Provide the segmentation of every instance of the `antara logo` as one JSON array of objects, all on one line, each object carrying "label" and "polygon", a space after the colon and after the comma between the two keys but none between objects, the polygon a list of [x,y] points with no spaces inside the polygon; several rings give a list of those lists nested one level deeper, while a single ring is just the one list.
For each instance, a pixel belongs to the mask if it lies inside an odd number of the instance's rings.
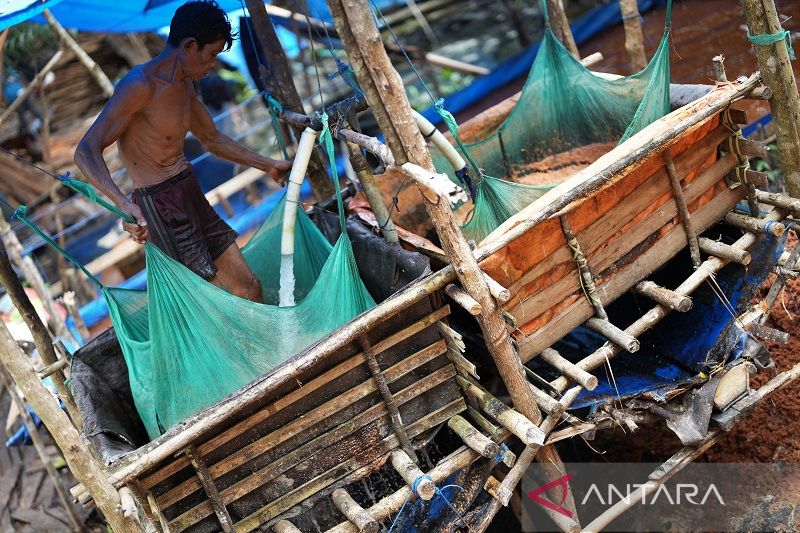
[{"label": "antara logo", "polygon": [[716,486],[712,483],[705,491],[701,500],[696,500],[702,489],[695,484],[677,484],[674,488],[674,493],[664,485],[660,485],[654,490],[643,490],[636,494],[637,489],[649,486],[645,484],[626,484],[624,493],[613,484],[608,484],[605,497],[599,487],[593,483],[582,500],[581,505],[587,504],[590,500],[595,499],[602,505],[612,505],[621,501],[629,504],[635,499],[639,499],[642,505],[655,505],[660,499],[672,505],[690,504],[695,505],[704,505],[710,498],[714,498],[722,505],[726,505]]},{"label": "antara logo", "polygon": [[[567,509],[561,506],[565,503],[569,490],[569,482],[572,478],[572,474],[565,474],[565,475],[551,482],[528,493],[527,497],[531,500],[545,507],[561,514],[569,518],[573,518],[573,514]],[[552,489],[561,486],[561,500],[558,505],[543,496],[543,494]]]}]

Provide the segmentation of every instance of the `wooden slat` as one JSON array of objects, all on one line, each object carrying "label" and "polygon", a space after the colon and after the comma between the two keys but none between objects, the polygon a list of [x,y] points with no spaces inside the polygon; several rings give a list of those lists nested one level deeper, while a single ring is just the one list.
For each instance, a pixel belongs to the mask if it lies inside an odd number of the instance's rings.
[{"label": "wooden slat", "polygon": [[[244,432],[259,424],[279,411],[319,389],[353,369],[364,362],[363,353],[359,352],[355,355],[273,402],[239,423],[235,424],[197,447],[199,453],[205,455],[236,438]],[[444,306],[400,331],[375,344],[373,348],[377,354],[382,352],[406,340],[417,333],[429,327],[450,313],[450,306]],[[188,459],[184,458],[172,461],[162,468],[142,479],[141,483],[143,490],[148,490],[163,480],[189,465]]]},{"label": "wooden slat", "polygon": [[[592,270],[601,274],[617,260],[642,242],[660,228],[674,220],[677,215],[677,206],[673,198],[666,203],[635,226],[590,255],[588,259]],[[551,283],[541,296],[530,297],[511,311],[523,332],[527,333],[539,327],[530,325],[533,320],[547,311],[552,306],[546,304],[560,301],[558,294],[568,294],[577,292],[577,271],[573,270],[569,275],[574,277],[574,281],[565,282],[561,280]],[[688,203],[693,204],[699,198],[717,184],[738,163],[733,155],[728,155],[721,159],[702,173],[685,188],[684,193]],[[690,212],[694,207],[690,205]],[[571,292],[568,288],[575,288]]]},{"label": "wooden slat", "polygon": [[[645,218],[648,214],[661,208],[670,200],[671,190],[665,167],[661,168],[633,188],[629,188],[626,180],[615,185],[614,189],[620,188],[627,193],[623,195],[618,191],[613,191],[618,197],[616,202],[601,216],[578,234],[578,238],[585,244],[584,248],[593,270],[597,267],[592,262],[593,253],[615,237],[619,237],[624,228],[636,222],[636,217]],[[512,291],[512,296],[506,308],[511,310],[520,300],[529,296],[535,287],[547,287],[551,283],[544,282],[528,287],[536,280],[558,266],[561,268],[546,277],[560,277],[560,272],[573,270],[572,256],[559,230],[555,237],[560,242],[557,249],[549,249],[550,253],[538,264],[525,273],[508,288]],[[685,176],[686,188],[691,183],[702,178],[707,169],[695,177],[697,167],[716,154],[716,148],[725,138],[725,132],[730,133],[723,128],[718,128],[702,141],[709,143],[700,146],[676,159],[675,164],[679,175]],[[546,238],[552,240],[554,236],[550,234]],[[542,228],[541,233],[546,234],[546,228]],[[732,156],[729,161],[736,161]]]},{"label": "wooden slat", "polygon": [[[659,245],[644,251],[634,264],[627,265],[619,272],[597,288],[604,301],[612,301],[663,265],[667,259],[686,246],[687,241],[679,226],[673,226],[669,232],[658,241]],[[550,346],[567,333],[587,320],[594,314],[586,299],[577,299],[574,303],[538,330],[520,339],[520,357],[524,363],[545,348]],[[724,190],[707,204],[693,213],[693,221],[698,231],[703,231],[718,221],[745,196],[742,188]]]},{"label": "wooden slat", "polygon": [[[374,380],[370,379],[338,397],[326,402],[286,425],[279,428],[229,455],[209,468],[210,475],[215,479],[239,467],[252,459],[314,425],[324,418],[373,393],[377,390]],[[432,360],[446,351],[444,339],[439,341],[415,354],[404,359],[384,372],[387,382],[394,381],[416,368]],[[159,506],[166,508],[200,488],[199,480],[192,478],[158,497]],[[385,409],[383,403],[377,404]],[[371,411],[375,414],[381,410]]]},{"label": "wooden slat", "polygon": [[[316,453],[324,453],[330,443],[339,440],[352,433],[362,424],[383,418],[383,423],[387,430],[389,426],[385,406],[379,403],[368,412],[362,413],[353,421],[343,424],[329,433],[319,437],[307,445],[310,449],[298,448],[277,461],[253,473],[220,493],[226,505],[246,495],[259,487],[269,483],[292,467]],[[404,403],[440,385],[453,378],[455,374],[453,367],[448,365],[431,374],[419,382],[400,392],[397,396],[398,403]],[[208,516],[213,512],[210,502],[206,501],[185,512],[171,522],[179,529],[186,528]],[[428,419],[441,409],[407,425],[407,432],[411,439],[420,433],[420,422]],[[354,467],[349,466],[365,459],[354,453],[353,457],[332,470],[341,470],[343,476]],[[391,448],[399,447],[399,439],[392,433],[384,442],[388,440],[393,444]],[[464,410],[463,398],[454,401],[459,402]],[[241,531],[240,523],[236,523],[236,531]],[[304,485],[295,488],[292,492],[300,489]]]},{"label": "wooden slat", "polygon": [[[252,514],[236,524],[236,533],[246,533],[253,530],[263,523],[268,521],[286,511],[306,498],[297,495],[301,488],[304,495],[313,495],[331,483],[326,473],[318,476],[307,483]],[[463,398],[459,398],[434,412],[423,419],[409,426],[409,435],[413,437],[418,435],[430,427],[444,422],[454,415],[464,410],[465,406]],[[339,470],[343,472],[353,471],[361,463],[355,457],[333,470]],[[394,434],[384,439],[383,444],[386,449],[396,449],[399,443]]]}]

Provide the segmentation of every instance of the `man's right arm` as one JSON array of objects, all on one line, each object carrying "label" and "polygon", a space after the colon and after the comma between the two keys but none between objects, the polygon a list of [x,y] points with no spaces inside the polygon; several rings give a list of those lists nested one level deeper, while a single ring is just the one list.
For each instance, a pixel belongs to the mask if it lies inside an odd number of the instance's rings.
[{"label": "man's right arm", "polygon": [[74,157],[75,163],[91,184],[125,212],[134,216],[138,224],[122,224],[137,242],[143,242],[147,235],[146,223],[138,206],[131,202],[113,181],[103,155],[103,151],[120,137],[135,114],[146,106],[152,95],[152,89],[149,82],[139,73],[131,73],[118,84],[113,95],[100,114],[78,144]]}]

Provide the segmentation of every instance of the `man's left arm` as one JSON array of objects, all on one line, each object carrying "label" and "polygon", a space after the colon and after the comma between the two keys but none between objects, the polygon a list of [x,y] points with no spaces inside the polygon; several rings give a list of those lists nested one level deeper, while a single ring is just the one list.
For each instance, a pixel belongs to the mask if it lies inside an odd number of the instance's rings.
[{"label": "man's left arm", "polygon": [[191,131],[208,151],[221,158],[244,165],[261,169],[281,186],[285,180],[287,173],[291,168],[291,161],[269,158],[249,149],[218,130],[212,118],[205,107],[194,95],[192,101],[192,120]]}]

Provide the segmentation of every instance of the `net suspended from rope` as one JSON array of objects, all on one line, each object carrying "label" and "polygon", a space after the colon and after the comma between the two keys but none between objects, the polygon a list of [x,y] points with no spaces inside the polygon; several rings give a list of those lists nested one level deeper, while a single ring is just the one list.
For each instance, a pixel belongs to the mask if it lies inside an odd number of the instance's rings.
[{"label": "net suspended from rope", "polygon": [[[497,129],[478,141],[462,145],[485,175],[508,177],[521,170],[520,166],[540,160],[548,156],[591,144],[622,142],[669,112],[669,89],[670,71],[668,42],[671,23],[671,0],[668,0],[664,32],[654,56],[643,70],[633,75],[616,79],[606,79],[595,75],[573,57],[552,32],[547,18],[546,1],[541,2],[546,24],[544,37],[517,104]],[[484,178],[477,185],[478,192],[472,218],[462,229],[467,237],[480,241],[511,216],[544,194],[549,187],[533,187],[508,181]],[[457,182],[452,168],[442,155],[434,151],[434,163],[440,172],[446,172]]]},{"label": "net suspended from rope", "polygon": [[[151,244],[146,244],[147,290],[102,287],[102,291],[108,303],[110,315],[127,364],[131,388],[137,409],[150,437],[155,438],[167,429],[258,378],[376,304],[359,277],[350,239],[344,226],[344,213],[335,167],[332,163],[339,202],[341,234],[333,247],[296,202],[287,202],[286,196],[242,250],[246,260],[263,284],[266,304],[255,303],[235,296],[201,278]],[[277,306],[280,265],[280,247],[284,209],[296,209],[294,268],[296,306],[282,307]],[[332,148],[331,135],[323,133],[323,141],[331,154]]]}]

